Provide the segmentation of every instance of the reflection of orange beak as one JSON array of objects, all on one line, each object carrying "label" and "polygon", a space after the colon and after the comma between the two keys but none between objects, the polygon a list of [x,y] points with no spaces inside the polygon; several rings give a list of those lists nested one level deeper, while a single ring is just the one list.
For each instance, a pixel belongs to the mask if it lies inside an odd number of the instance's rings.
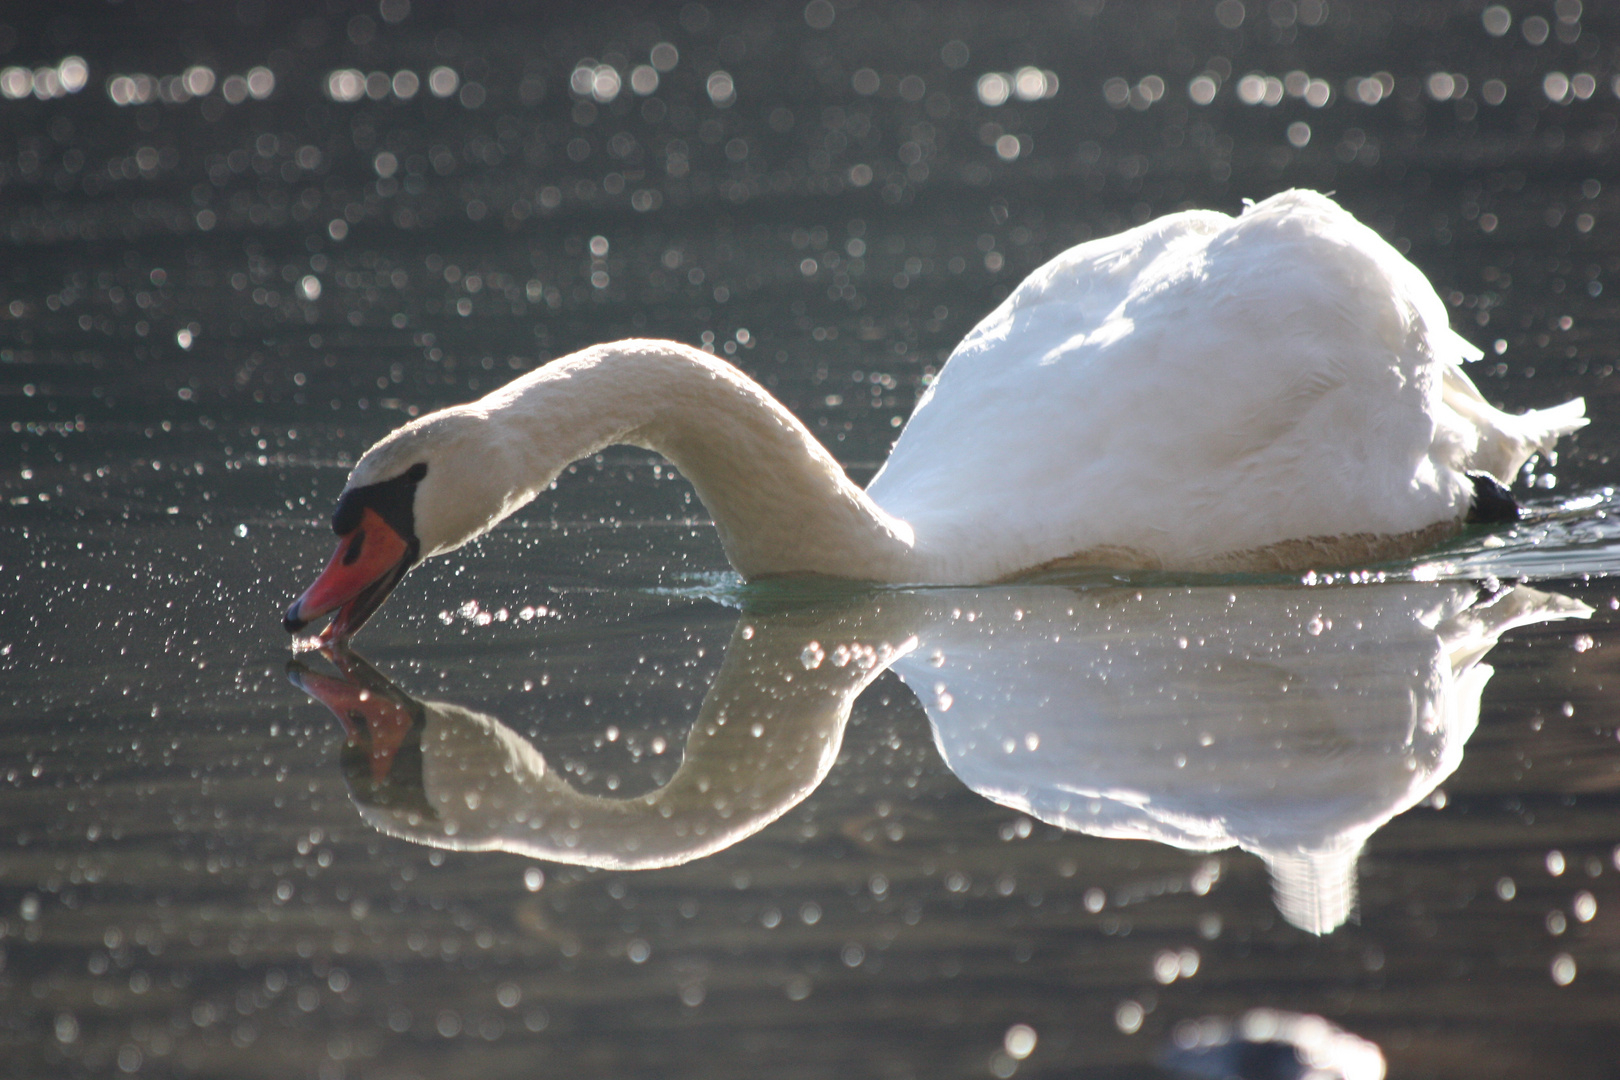
[{"label": "reflection of orange beak", "polygon": [[396,755],[413,728],[415,718],[409,707],[386,691],[315,673],[299,665],[288,672],[293,682],[308,695],[324,704],[342,724],[349,743],[366,750],[373,781],[380,783],[387,778]]},{"label": "reflection of orange beak", "polygon": [[417,546],[414,540],[407,541],[376,512],[366,508],[357,527],[343,536],[329,563],[309,589],[290,607],[283,621],[288,632],[295,633],[330,612],[338,612],[320,637],[324,641],[343,641],[355,633],[386,598],[416,559]]}]

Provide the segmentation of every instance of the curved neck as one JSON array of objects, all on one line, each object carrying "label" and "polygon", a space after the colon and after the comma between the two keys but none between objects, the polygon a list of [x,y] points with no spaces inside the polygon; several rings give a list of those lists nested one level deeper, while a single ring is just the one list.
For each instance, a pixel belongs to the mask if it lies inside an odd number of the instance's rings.
[{"label": "curved neck", "polygon": [[513,427],[535,458],[526,483],[613,443],[631,444],[659,452],[688,478],[713,517],[730,563],[747,578],[801,572],[880,581],[906,581],[913,540],[910,526],[886,513],[852,482],[810,431],[760,386],[727,363],[701,351],[669,341],[631,340],[596,346],[550,364],[492,393],[473,406],[504,427]]}]

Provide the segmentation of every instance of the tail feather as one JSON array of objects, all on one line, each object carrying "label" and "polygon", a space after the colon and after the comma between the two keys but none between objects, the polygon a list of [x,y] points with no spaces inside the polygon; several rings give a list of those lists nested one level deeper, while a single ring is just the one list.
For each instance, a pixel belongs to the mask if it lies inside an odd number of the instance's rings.
[{"label": "tail feather", "polygon": [[1515,415],[1502,412],[1489,404],[1459,367],[1447,367],[1442,394],[1443,403],[1475,428],[1477,441],[1465,464],[1468,471],[1487,472],[1505,485],[1511,483],[1515,475],[1532,454],[1550,452],[1558,438],[1571,433],[1587,424],[1584,398],[1576,398],[1556,406]]}]

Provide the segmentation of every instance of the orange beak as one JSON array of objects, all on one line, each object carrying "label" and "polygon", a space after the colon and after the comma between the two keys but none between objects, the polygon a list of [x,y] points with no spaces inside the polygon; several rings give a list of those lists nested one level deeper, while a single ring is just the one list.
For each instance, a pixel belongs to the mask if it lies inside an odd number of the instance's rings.
[{"label": "orange beak", "polygon": [[344,641],[354,634],[377,609],[416,560],[418,548],[414,540],[407,541],[376,512],[366,508],[357,527],[341,537],[337,550],[318,578],[289,609],[283,621],[288,632],[295,633],[330,612],[337,612],[320,637],[323,642]]}]

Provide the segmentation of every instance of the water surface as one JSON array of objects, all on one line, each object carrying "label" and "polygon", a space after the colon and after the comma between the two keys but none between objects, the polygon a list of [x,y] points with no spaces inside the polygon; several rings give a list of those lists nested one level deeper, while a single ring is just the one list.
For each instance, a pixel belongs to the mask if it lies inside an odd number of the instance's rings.
[{"label": "water surface", "polygon": [[[10,256],[0,274],[0,711],[0,1039],[9,1076],[875,1076],[1206,1076],[1221,1038],[1341,1030],[1346,1075],[1380,1060],[1390,1076],[1612,1077],[1620,1039],[1619,752],[1607,660],[1616,637],[1612,257],[1614,96],[1601,60],[1614,27],[1595,5],[1498,22],[1444,4],[1333,4],[660,7],[558,14],[485,6],[457,13],[392,0],[382,6],[165,10],[132,4],[5,15],[0,66],[88,73],[82,90],[0,98],[0,213]],[[610,449],[473,548],[419,568],[358,639],[361,656],[290,655],[278,618],[330,552],[325,517],[355,456],[393,425],[589,343],[642,333],[707,344],[767,384],[864,482],[953,343],[1027,271],[1068,245],[1188,205],[1225,210],[1292,185],[1330,190],[1426,271],[1485,358],[1471,372],[1490,399],[1515,410],[1584,395],[1594,423],[1519,480],[1531,519],[1402,564],[1294,579],[1076,578],[994,590],[743,588],[684,479],[646,453]],[[678,55],[646,95],[630,84],[663,42]],[[215,82],[196,96],[172,81],[204,67]]]}]

